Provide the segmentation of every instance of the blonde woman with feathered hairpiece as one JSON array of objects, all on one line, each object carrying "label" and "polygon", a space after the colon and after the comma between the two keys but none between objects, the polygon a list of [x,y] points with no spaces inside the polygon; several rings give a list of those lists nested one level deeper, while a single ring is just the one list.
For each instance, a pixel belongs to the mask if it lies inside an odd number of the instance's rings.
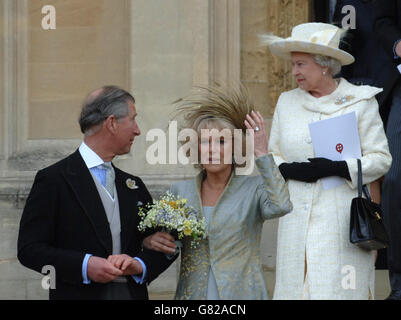
[{"label": "blonde woman with feathered hairpiece", "polygon": [[[276,281],[274,299],[368,299],[374,297],[374,252],[361,249],[349,241],[351,199],[357,196],[357,159],[346,159],[342,161],[334,161],[324,158],[315,158],[314,150],[308,127],[310,123],[353,112],[356,114],[362,157],[363,183],[369,184],[385,174],[390,167],[391,157],[375,97],[382,90],[371,86],[354,86],[342,78],[335,78],[341,66],[353,63],[354,57],[339,48],[340,39],[343,31],[336,26],[320,23],[304,23],[293,28],[291,37],[284,39],[270,36],[262,37],[273,53],[292,62],[292,73],[298,84],[298,88],[281,94],[277,103],[270,135],[269,148],[282,174],[289,183],[290,196],[294,206],[293,213],[284,217],[279,220],[276,268]],[[345,179],[345,183],[333,189],[324,190],[320,178],[335,176]]]},{"label": "blonde woman with feathered hairpiece", "polygon": [[[259,172],[258,176],[236,175],[231,154],[229,159],[224,158],[227,149],[232,151],[235,140],[218,137],[199,138],[198,144],[199,152],[208,160],[201,164],[202,170],[194,179],[177,183],[170,188],[172,193],[188,199],[188,203],[206,218],[208,235],[197,247],[191,248],[190,241],[184,241],[181,253],[181,263],[179,279],[176,292],[176,299],[222,299],[226,300],[241,299],[264,299],[268,298],[259,255],[262,226],[264,220],[282,216],[293,209],[290,201],[287,186],[272,158],[267,152],[267,137],[264,120],[259,112],[255,112],[244,89],[238,90],[229,89],[225,91],[218,87],[202,89],[200,94],[182,100],[180,110],[185,115],[186,127],[191,128],[200,133],[202,129],[240,129],[245,133],[246,129],[254,130],[254,151],[256,158],[256,165]],[[149,248],[167,253],[175,246],[170,235],[159,232],[148,239],[144,245]]]}]

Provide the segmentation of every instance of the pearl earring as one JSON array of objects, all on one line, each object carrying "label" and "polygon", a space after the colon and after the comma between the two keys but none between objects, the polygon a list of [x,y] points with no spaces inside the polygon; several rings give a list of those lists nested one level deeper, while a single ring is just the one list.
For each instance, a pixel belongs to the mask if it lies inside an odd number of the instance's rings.
[{"label": "pearl earring", "polygon": [[326,75],[326,71],[323,71],[323,75]]}]

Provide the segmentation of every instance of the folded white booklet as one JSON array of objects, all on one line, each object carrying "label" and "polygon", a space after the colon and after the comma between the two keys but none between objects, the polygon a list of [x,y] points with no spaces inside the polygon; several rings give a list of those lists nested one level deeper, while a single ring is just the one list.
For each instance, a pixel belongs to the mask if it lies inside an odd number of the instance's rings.
[{"label": "folded white booklet", "polygon": [[[309,124],[309,128],[315,153],[315,157],[323,157],[335,161],[339,161],[354,158],[361,158],[361,150],[356,115],[354,111],[346,114],[328,119],[315,122]],[[328,190],[345,183],[345,179],[338,177],[328,177],[322,179],[323,189]]]}]

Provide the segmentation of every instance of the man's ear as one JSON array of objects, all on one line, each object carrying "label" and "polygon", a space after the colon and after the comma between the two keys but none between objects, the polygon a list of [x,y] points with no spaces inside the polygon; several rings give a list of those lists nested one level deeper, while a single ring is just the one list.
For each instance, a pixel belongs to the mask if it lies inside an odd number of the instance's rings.
[{"label": "man's ear", "polygon": [[113,115],[111,115],[104,121],[104,125],[110,133],[115,134],[117,131],[117,120],[115,116]]}]

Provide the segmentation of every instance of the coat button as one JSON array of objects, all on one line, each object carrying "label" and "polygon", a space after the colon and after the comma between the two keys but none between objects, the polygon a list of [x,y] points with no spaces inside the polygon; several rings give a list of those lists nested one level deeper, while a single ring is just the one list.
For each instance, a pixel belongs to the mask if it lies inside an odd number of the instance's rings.
[{"label": "coat button", "polygon": [[308,138],[305,138],[305,142],[308,144],[311,144],[312,143],[312,139],[310,137],[306,137]]}]

